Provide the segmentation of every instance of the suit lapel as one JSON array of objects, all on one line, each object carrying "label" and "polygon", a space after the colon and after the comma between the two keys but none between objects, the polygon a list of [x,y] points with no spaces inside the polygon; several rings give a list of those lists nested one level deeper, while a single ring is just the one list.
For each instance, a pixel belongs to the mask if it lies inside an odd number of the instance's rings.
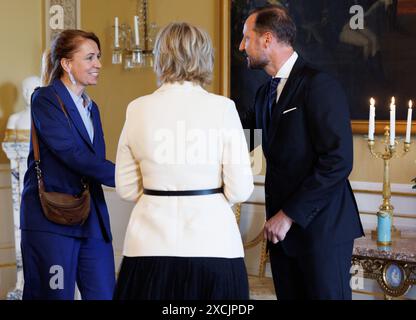
[{"label": "suit lapel", "polygon": [[86,144],[94,151],[94,148],[92,144],[87,131],[80,115],[67,89],[61,80],[57,79],[52,84],[56,92],[62,100],[63,103],[68,113],[68,114],[76,128],[78,132],[81,136]]},{"label": "suit lapel", "polygon": [[288,105],[297,89],[303,77],[301,75],[305,62],[299,56],[295,63],[278,101],[274,106],[272,116],[270,122],[268,133],[268,143],[270,144],[277,132],[282,113],[284,108]]},{"label": "suit lapel", "polygon": [[254,103],[255,103],[254,110],[255,108],[256,118],[256,128],[259,129],[265,129],[266,124],[265,120],[267,119],[264,117],[264,113],[263,111],[267,102],[265,99],[266,99],[267,89],[267,84],[263,84],[259,89],[259,92]]},{"label": "suit lapel", "polygon": [[93,102],[91,103],[93,103],[91,111],[94,130],[93,146],[97,152],[100,142],[99,140],[101,136],[101,134],[100,134],[102,130],[99,119],[99,114],[97,105]]},{"label": "suit lapel", "polygon": [[269,83],[266,83],[264,89],[263,100],[261,104],[261,114],[262,124],[262,128],[267,138],[267,133],[270,125],[270,121],[268,111],[269,113],[268,106],[268,101],[269,92],[270,88]]},{"label": "suit lapel", "polygon": [[266,149],[267,141],[267,129],[269,125],[266,110],[267,112],[268,92],[269,89],[268,82],[260,88],[255,102],[256,122],[256,129],[262,129],[262,139],[263,151],[266,155],[267,151]]}]

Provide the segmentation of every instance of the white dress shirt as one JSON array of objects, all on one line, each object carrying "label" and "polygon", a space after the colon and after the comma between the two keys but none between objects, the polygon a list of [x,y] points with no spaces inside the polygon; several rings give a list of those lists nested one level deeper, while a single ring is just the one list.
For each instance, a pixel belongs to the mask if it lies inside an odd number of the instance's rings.
[{"label": "white dress shirt", "polygon": [[88,95],[84,92],[80,97],[73,92],[67,87],[66,87],[71,97],[74,102],[83,122],[89,136],[91,142],[93,143],[94,135],[94,128],[92,119],[91,114],[92,105],[92,101]]},{"label": "white dress shirt", "polygon": [[278,71],[274,78],[281,78],[281,79],[277,88],[277,93],[276,102],[278,101],[281,94],[289,76],[298,57],[298,53],[294,52],[293,53],[289,58]]}]

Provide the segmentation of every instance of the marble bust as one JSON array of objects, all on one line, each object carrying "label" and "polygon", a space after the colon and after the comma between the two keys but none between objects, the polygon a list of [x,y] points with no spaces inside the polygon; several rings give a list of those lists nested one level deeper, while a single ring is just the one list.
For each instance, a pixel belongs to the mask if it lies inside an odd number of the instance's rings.
[{"label": "marble bust", "polygon": [[11,130],[30,130],[31,125],[30,104],[30,99],[33,92],[35,88],[41,86],[41,81],[39,77],[35,76],[31,76],[23,80],[22,85],[22,94],[26,105],[25,106],[24,110],[13,114],[9,117],[7,124],[6,129]]}]

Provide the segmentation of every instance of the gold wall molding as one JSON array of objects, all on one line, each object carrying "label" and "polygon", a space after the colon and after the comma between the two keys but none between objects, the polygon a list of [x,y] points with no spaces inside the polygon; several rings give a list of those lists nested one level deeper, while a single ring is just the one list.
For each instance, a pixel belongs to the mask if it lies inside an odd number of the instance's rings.
[{"label": "gold wall molding", "polygon": [[384,294],[380,292],[367,291],[363,290],[352,290],[352,293],[366,295],[370,296],[379,297],[383,299],[384,299]]},{"label": "gold wall molding", "polygon": [[[416,215],[412,214],[402,214],[394,213],[394,217],[397,218],[397,217],[399,218],[412,219],[416,219]],[[377,214],[376,212],[372,212],[360,211],[359,213],[364,215],[368,215],[377,216]]]},{"label": "gold wall molding", "polygon": [[8,263],[4,264],[0,264],[0,269],[9,268],[16,267],[16,263]]},{"label": "gold wall molding", "polygon": [[[368,121],[362,120],[353,120],[352,122],[351,120],[352,126],[352,130],[354,134],[368,134]],[[390,126],[390,122],[388,121],[376,121],[375,132],[375,134],[383,135],[385,126]],[[396,134],[401,134],[401,135],[405,134],[406,130],[406,121],[396,121]],[[413,121],[412,124],[412,134],[416,134],[415,121]]]},{"label": "gold wall molding", "polygon": [[[416,219],[416,215],[414,214],[404,214],[394,213],[394,217],[409,219]],[[247,201],[241,204],[247,205],[264,206],[265,206],[265,203],[263,202],[249,201]],[[376,216],[378,214],[375,212],[359,211],[359,214]]]},{"label": "gold wall molding", "polygon": [[231,0],[220,0],[220,64],[220,94],[229,97],[230,95],[230,50],[229,45],[231,42],[230,31],[229,24],[230,26],[231,9]]},{"label": "gold wall molding", "polygon": [[[379,190],[358,189],[352,189],[354,193],[364,193],[369,194],[382,195],[382,190],[378,191]],[[391,195],[397,196],[412,197],[416,197],[416,193],[408,192],[403,192],[393,191],[392,190]],[[257,186],[263,186],[264,188],[264,182],[254,182],[254,185]]]},{"label": "gold wall molding", "polygon": [[15,142],[16,140],[16,130],[12,129],[6,129],[5,132],[5,134],[3,142]]},{"label": "gold wall molding", "polygon": [[[353,192],[356,193],[363,193],[370,194],[381,195],[382,193],[382,191],[373,190],[359,189],[353,189]],[[416,193],[406,192],[401,192],[393,191],[392,190],[391,195],[397,196],[412,197],[416,197]]]},{"label": "gold wall molding", "polygon": [[247,201],[241,204],[257,205],[260,206],[265,206],[265,203],[263,202]]},{"label": "gold wall molding", "polygon": [[6,129],[5,134],[4,142],[15,142],[13,143],[20,142],[29,142],[30,140],[30,130],[20,130],[10,129]]},{"label": "gold wall molding", "polygon": [[[383,293],[379,292],[375,292],[362,290],[352,290],[352,293],[356,294],[360,294],[370,296],[376,297],[380,298],[384,300],[385,297]],[[406,297],[401,296],[403,297],[398,297],[394,299],[396,300],[414,300]]]},{"label": "gold wall molding", "polygon": [[15,248],[15,246],[10,244],[8,244],[4,246],[0,246],[0,250],[10,250]]}]

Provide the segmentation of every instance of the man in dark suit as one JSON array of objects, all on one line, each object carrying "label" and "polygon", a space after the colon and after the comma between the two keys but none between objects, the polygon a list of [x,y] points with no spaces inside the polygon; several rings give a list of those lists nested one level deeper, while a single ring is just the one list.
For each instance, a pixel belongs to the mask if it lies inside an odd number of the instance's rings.
[{"label": "man in dark suit", "polygon": [[284,8],[274,5],[253,10],[245,23],[239,51],[245,51],[249,69],[262,69],[273,78],[257,90],[254,107],[241,117],[245,128],[262,129],[262,146],[267,165],[265,187],[267,221],[264,227],[264,234],[267,239],[275,288],[278,299],[351,299],[350,275],[351,259],[354,239],[362,236],[363,232],[356,203],[348,178],[352,169],[353,155],[352,135],[347,101],[342,89],[334,79],[307,64],[293,49],[296,32],[296,27]]}]

